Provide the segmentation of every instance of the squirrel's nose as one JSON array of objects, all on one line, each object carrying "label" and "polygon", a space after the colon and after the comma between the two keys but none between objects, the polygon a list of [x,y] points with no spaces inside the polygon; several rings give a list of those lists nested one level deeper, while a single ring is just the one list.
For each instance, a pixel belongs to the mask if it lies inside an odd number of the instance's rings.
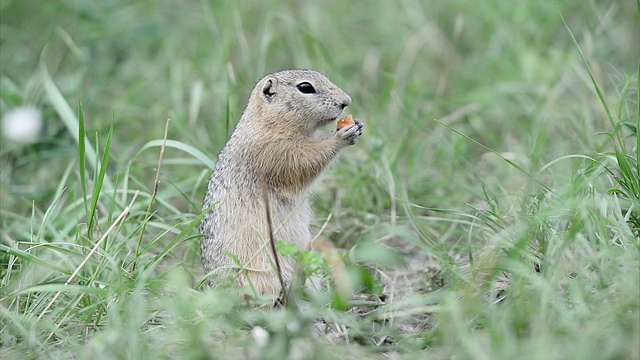
[{"label": "squirrel's nose", "polygon": [[351,98],[347,95],[345,99],[344,97],[342,104],[341,105],[342,110],[351,104]]}]

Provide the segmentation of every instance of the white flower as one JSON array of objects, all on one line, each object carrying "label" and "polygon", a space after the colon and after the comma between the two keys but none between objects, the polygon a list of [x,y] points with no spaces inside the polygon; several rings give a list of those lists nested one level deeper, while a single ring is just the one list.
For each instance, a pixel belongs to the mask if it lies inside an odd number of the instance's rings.
[{"label": "white flower", "polygon": [[41,111],[35,107],[27,106],[19,107],[5,113],[3,117],[1,126],[2,132],[2,136],[10,142],[20,144],[27,144],[35,142],[39,139],[42,128],[42,120]]},{"label": "white flower", "polygon": [[258,348],[262,348],[266,345],[267,345],[269,338],[269,334],[264,328],[257,326],[251,330],[251,336],[253,339]]}]

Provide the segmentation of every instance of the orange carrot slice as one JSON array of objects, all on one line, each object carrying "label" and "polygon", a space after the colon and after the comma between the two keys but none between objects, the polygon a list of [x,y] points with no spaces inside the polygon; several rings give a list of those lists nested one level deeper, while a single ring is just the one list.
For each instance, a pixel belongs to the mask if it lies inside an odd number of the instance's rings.
[{"label": "orange carrot slice", "polygon": [[337,130],[339,130],[347,126],[354,125],[355,125],[355,122],[352,116],[353,115],[348,115],[338,121],[337,126]]}]

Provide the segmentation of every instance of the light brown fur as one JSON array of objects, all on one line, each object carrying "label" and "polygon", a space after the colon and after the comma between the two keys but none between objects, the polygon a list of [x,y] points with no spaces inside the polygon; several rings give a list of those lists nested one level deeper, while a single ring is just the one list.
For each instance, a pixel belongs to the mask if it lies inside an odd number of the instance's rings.
[{"label": "light brown fur", "polygon": [[[216,277],[232,275],[242,286],[252,286],[261,295],[277,295],[281,289],[269,246],[261,179],[266,180],[275,240],[295,245],[300,249],[308,249],[312,238],[309,228],[311,213],[308,197],[311,185],[344,147],[354,144],[362,132],[362,123],[357,120],[355,125],[345,127],[326,138],[318,137],[318,129],[334,123],[351,100],[347,94],[318,72],[306,70],[289,70],[267,75],[257,83],[251,94],[245,110],[232,135],[221,153],[208,185],[203,208],[214,207],[202,220],[201,229],[205,237],[201,242],[205,271],[217,270],[211,285],[220,284]],[[281,260],[283,276],[287,284],[291,279],[294,267],[294,260],[288,257]],[[310,88],[302,83],[312,85],[314,92],[309,94]],[[231,257],[237,257],[239,264]]]}]

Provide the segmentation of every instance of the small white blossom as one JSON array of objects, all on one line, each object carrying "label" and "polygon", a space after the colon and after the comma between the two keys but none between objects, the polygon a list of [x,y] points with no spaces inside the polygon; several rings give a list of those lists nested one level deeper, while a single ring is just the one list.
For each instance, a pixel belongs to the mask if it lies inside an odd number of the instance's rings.
[{"label": "small white blossom", "polygon": [[253,339],[258,348],[262,348],[267,345],[269,338],[269,333],[263,328],[259,326],[255,326],[251,331],[251,336]]},{"label": "small white blossom", "polygon": [[27,144],[32,143],[38,140],[40,136],[42,128],[42,119],[41,112],[39,109],[29,106],[19,107],[5,113],[3,117],[1,126],[2,132],[2,136],[10,142],[20,144]]}]

